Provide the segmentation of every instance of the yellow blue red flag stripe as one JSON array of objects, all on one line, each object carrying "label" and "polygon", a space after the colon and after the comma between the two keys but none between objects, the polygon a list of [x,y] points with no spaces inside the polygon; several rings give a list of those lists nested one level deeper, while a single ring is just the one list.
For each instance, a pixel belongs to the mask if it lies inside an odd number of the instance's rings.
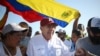
[{"label": "yellow blue red flag stripe", "polygon": [[65,6],[56,2],[57,1],[43,0],[39,0],[41,1],[35,0],[17,0],[18,2],[24,5],[28,6],[34,10],[42,14],[55,19],[60,20],[67,23],[67,24],[71,22],[69,21],[71,21],[76,18],[79,13],[79,11],[68,6]]}]

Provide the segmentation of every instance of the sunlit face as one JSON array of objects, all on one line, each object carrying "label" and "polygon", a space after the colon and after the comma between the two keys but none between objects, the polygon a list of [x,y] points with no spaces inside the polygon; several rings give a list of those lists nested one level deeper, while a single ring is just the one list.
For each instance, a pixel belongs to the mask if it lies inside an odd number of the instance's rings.
[{"label": "sunlit face", "polygon": [[18,46],[20,41],[22,37],[22,32],[15,32],[17,33],[9,34],[8,35],[6,40],[7,44],[11,47],[15,47]]},{"label": "sunlit face", "polygon": [[72,33],[72,40],[75,44],[76,42],[80,37],[81,36],[78,36],[74,33]]},{"label": "sunlit face", "polygon": [[44,25],[46,26],[41,26],[41,29],[42,33],[46,40],[49,40],[53,35],[56,28],[56,26],[54,25]]},{"label": "sunlit face", "polygon": [[64,33],[58,33],[58,37],[63,41],[65,40],[66,34]]}]

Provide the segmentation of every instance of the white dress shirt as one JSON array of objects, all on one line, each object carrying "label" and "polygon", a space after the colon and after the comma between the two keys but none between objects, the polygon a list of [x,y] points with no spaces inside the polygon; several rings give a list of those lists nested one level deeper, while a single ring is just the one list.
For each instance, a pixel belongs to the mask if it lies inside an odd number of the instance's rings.
[{"label": "white dress shirt", "polygon": [[71,56],[71,52],[70,54],[68,47],[66,46],[65,45],[58,37],[54,37],[54,35],[49,41],[45,40],[43,36],[42,35],[38,35],[34,37],[30,40],[27,51],[27,55],[30,56]]}]

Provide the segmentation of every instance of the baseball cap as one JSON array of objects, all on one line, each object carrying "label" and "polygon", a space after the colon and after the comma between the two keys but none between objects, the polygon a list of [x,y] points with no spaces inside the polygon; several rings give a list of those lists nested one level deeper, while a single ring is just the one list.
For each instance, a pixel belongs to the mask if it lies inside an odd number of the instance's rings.
[{"label": "baseball cap", "polygon": [[2,34],[5,35],[5,34],[10,32],[13,31],[22,31],[27,30],[27,28],[23,28],[19,25],[15,23],[13,23],[5,25],[2,31]]},{"label": "baseball cap", "polygon": [[60,30],[55,32],[57,33],[66,33],[66,31],[61,29],[58,29]]},{"label": "baseball cap", "polygon": [[89,26],[92,31],[93,32],[98,33],[99,32],[100,34],[100,18],[98,17],[92,17],[88,22],[88,28]]},{"label": "baseball cap", "polygon": [[41,26],[43,26],[47,25],[52,24],[56,26],[58,25],[53,21],[53,20],[49,18],[49,20],[47,17],[46,19],[42,19],[40,23]]}]

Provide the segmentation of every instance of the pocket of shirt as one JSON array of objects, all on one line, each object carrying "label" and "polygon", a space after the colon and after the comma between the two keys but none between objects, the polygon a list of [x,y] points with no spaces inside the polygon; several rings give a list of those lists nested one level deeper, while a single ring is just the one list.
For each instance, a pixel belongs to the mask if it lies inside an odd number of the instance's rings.
[{"label": "pocket of shirt", "polygon": [[41,46],[37,47],[35,51],[36,51],[37,55],[42,56],[46,56],[46,54],[45,47]]},{"label": "pocket of shirt", "polygon": [[61,46],[57,46],[53,48],[55,48],[55,50],[56,56],[61,56],[62,53]]}]

